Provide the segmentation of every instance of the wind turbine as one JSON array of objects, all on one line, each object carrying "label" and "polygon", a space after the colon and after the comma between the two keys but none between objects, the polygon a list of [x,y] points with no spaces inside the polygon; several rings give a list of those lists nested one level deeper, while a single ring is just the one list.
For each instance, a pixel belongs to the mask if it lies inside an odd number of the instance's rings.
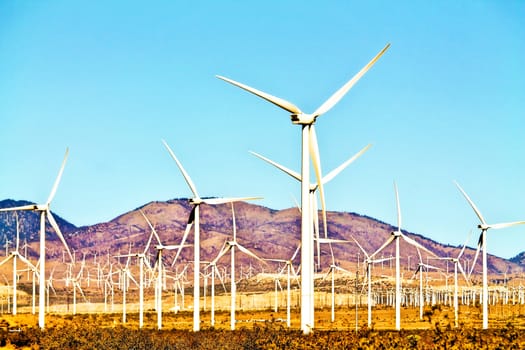
[{"label": "wind turbine", "polygon": [[234,205],[235,204],[231,203],[232,212],[233,232],[233,241],[227,241],[221,252],[217,255],[217,261],[229,251],[231,252],[231,274],[230,278],[231,286],[231,307],[230,311],[231,317],[230,324],[231,330],[235,330],[235,312],[236,294],[235,271],[235,248],[239,249],[239,251],[245,254],[266,264],[266,262],[262,259],[243,246],[237,241],[236,230],[236,223],[235,216]]},{"label": "wind turbine", "polygon": [[193,327],[193,331],[200,331],[200,223],[200,205],[204,203],[206,204],[213,205],[256,199],[261,199],[258,197],[231,198],[208,198],[204,199],[200,197],[193,182],[176,156],[167,143],[163,140],[165,146],[181,172],[194,197],[189,200],[193,207],[185,230],[181,244],[181,247],[177,253],[173,263],[175,263],[180,253],[180,250],[184,244],[186,239],[193,224],[194,224],[194,292]]},{"label": "wind turbine", "polygon": [[372,259],[364,249],[358,242],[353,236],[352,238],[358,246],[365,256],[366,272],[367,283],[368,287],[367,296],[368,318],[368,322],[367,324],[370,329],[372,325],[372,299],[371,290],[372,290],[371,286],[372,282],[371,280],[372,268],[371,270],[372,265],[376,263],[381,263],[390,260],[391,258]]},{"label": "wind turbine", "polygon": [[[313,114],[304,113],[295,105],[287,101],[230,79],[221,76],[217,77],[262,98],[291,113],[291,120],[293,124],[300,125],[302,130],[301,163],[301,239],[302,247],[301,260],[302,270],[301,297],[301,329],[305,335],[310,333],[314,326],[314,252],[311,231],[311,215],[309,191],[310,183],[310,168],[309,157],[312,156],[314,169],[319,183],[320,183],[321,171],[314,123],[319,116],[329,111],[357,82],[376,62],[386,51],[391,44],[387,44],[373,59],[318,108]],[[323,208],[323,219],[325,219],[324,194],[322,186],[320,185],[320,195]]]},{"label": "wind turbine", "polygon": [[137,257],[139,266],[139,328],[143,327],[144,301],[144,266],[151,271],[151,267],[147,261],[146,254],[149,250],[154,234],[157,238],[159,244],[161,244],[157,234],[154,229],[150,222],[142,210],[139,210],[142,215],[145,219],[152,230],[151,234],[149,236],[147,243],[143,252],[141,253],[131,253],[127,255],[122,255],[121,257],[127,256],[128,257]]},{"label": "wind turbine", "polygon": [[9,211],[35,211],[40,213],[40,258],[39,287],[39,313],[38,324],[42,330],[45,326],[45,229],[46,217],[49,222],[68,252],[71,262],[73,259],[70,250],[50,209],[51,202],[55,196],[67,159],[69,151],[67,148],[65,154],[62,164],[47,201],[43,204],[34,204],[16,207],[0,209],[0,212]]},{"label": "wind turbine", "polygon": [[211,313],[210,315],[211,321],[210,323],[213,328],[215,325],[215,277],[217,274],[225,292],[226,290],[223,279],[221,276],[220,272],[217,267],[217,262],[222,256],[220,254],[224,249],[227,243],[228,242],[224,242],[223,246],[219,252],[219,254],[215,259],[211,261],[207,267],[211,268]]},{"label": "wind turbine", "polygon": [[[427,272],[427,278],[428,276],[428,270],[433,269],[438,270],[438,268],[434,266],[427,264],[424,263],[419,248],[417,248],[417,249],[419,260],[418,266],[412,278],[416,278],[415,277],[419,272],[419,310],[420,320],[424,319],[423,318],[424,301],[423,290],[423,268],[425,268]],[[427,283],[427,288],[428,286],[428,281]]]},{"label": "wind turbine", "polygon": [[[277,262],[284,263],[287,271],[287,327],[289,328],[291,325],[291,314],[290,310],[291,302],[291,276],[292,272],[296,277],[298,275],[293,266],[293,262],[297,255],[301,247],[300,243],[296,250],[290,259],[286,260],[287,259],[278,259],[270,258],[265,260]],[[280,274],[283,272],[284,268],[278,273]]]},{"label": "wind turbine", "polygon": [[326,279],[331,274],[331,323],[335,322],[335,272],[338,271],[342,272],[351,276],[351,272],[341,267],[336,264],[335,259],[334,253],[332,247],[332,243],[350,243],[349,241],[333,239],[325,238],[321,238],[316,241],[321,241],[321,243],[328,243],[330,248],[331,260],[332,260],[329,269],[323,279]]},{"label": "wind turbine", "polygon": [[481,231],[479,238],[478,245],[469,275],[471,274],[476,262],[480,249],[482,250],[482,267],[483,271],[482,282],[482,304],[483,322],[482,329],[488,329],[488,288],[487,265],[486,233],[488,229],[499,229],[518,225],[525,224],[525,221],[519,221],[506,223],[492,224],[488,224],[475,204],[457,182],[454,182],[474,211],[480,221],[478,227]]},{"label": "wind turbine", "polygon": [[[317,241],[318,263],[318,267],[320,267],[320,251],[319,230],[318,215],[317,202],[315,197],[315,193],[319,186],[317,183],[312,183],[309,188],[310,198],[310,202],[314,227],[314,234]],[[322,177],[320,182],[323,187],[326,184],[338,175],[343,170],[368,150],[372,146],[370,144],[361,149],[360,151],[333,170],[326,175]],[[250,153],[272,165],[300,182],[302,178],[300,174],[265,157],[257,153],[249,151]],[[327,233],[326,220],[324,223],[324,230],[325,238],[327,238]]]},{"label": "wind turbine", "polygon": [[377,250],[369,257],[372,259],[392,242],[395,241],[395,278],[396,282],[395,291],[395,314],[396,312],[395,324],[396,330],[401,330],[400,321],[401,292],[400,260],[400,250],[399,245],[400,243],[399,238],[401,238],[409,244],[426,252],[434,256],[436,255],[411,238],[403,234],[401,230],[401,225],[402,221],[397,184],[394,183],[397,211],[397,230],[392,232],[390,238]]},{"label": "wind turbine", "polygon": [[0,262],[0,266],[6,263],[12,259],[13,261],[13,297],[12,301],[13,303],[12,314],[15,315],[17,314],[17,285],[18,281],[17,270],[17,259],[19,259],[28,266],[28,269],[35,268],[32,263],[27,260],[24,256],[19,253],[19,222],[18,215],[15,211],[16,221],[16,235],[15,250],[11,251],[10,255],[6,256],[6,258]]},{"label": "wind turbine", "polygon": [[[458,268],[463,276],[468,286],[469,281],[461,264],[460,259],[464,252],[468,241],[470,237],[470,233],[461,250],[457,257],[440,257],[436,259],[440,260],[451,261],[454,265],[454,307],[455,323],[455,327],[458,327],[459,323],[458,322]],[[422,318],[422,315],[419,316]]]},{"label": "wind turbine", "polygon": [[[163,258],[162,260],[164,250],[180,250],[184,245],[165,245],[161,243],[160,237],[152,224],[145,214],[141,211],[144,218],[148,224],[151,230],[151,234],[146,248],[141,256],[145,256],[145,254],[149,248],[149,245],[154,235],[158,243],[155,247],[157,251],[156,262],[156,268],[158,273],[156,282],[155,293],[156,298],[157,322],[157,326],[159,330],[162,329],[162,297],[163,285],[162,281],[165,271],[164,273]],[[141,276],[141,286],[142,282],[143,277]],[[141,267],[141,274],[143,273],[142,270],[142,264]],[[143,291],[142,296],[143,298]]]}]

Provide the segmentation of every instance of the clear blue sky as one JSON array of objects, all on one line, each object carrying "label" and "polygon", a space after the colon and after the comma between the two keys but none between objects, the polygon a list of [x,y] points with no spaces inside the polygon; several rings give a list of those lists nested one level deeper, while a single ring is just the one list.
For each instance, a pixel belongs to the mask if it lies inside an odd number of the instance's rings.
[{"label": "clear blue sky", "polygon": [[[247,152],[254,150],[292,169],[300,169],[300,128],[290,122],[288,113],[214,77],[221,74],[290,101],[311,113],[388,43],[393,46],[332,110],[318,119],[316,124],[323,169],[327,173],[370,142],[373,148],[325,187],[328,210],[357,212],[394,224],[396,220],[393,181],[399,186],[404,229],[422,234],[443,243],[461,245],[478,220],[453,183],[457,179],[490,223],[525,220],[525,1],[263,1],[90,1],[0,1],[0,197],[45,202],[67,146],[71,153],[52,208],[57,213],[78,226],[106,221],[148,202],[190,196],[190,191],[160,140],[167,140],[193,179],[202,196],[264,196],[258,203],[277,210],[294,206],[293,196],[299,199],[299,184]],[[507,258],[525,250],[525,227],[489,232],[488,252]],[[476,246],[477,231],[469,243]]]}]

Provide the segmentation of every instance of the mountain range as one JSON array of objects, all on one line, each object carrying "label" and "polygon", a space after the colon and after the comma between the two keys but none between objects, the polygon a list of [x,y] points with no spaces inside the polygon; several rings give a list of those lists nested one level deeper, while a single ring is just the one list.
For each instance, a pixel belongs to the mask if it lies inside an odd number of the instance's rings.
[{"label": "mountain range", "polygon": [[[89,261],[97,256],[109,260],[115,255],[143,251],[151,231],[140,210],[148,217],[164,244],[180,244],[192,207],[187,199],[174,199],[167,201],[154,201],[127,212],[107,222],[79,227],[54,214],[60,228],[77,260],[84,258]],[[238,242],[261,258],[290,259],[300,243],[300,213],[297,208],[275,210],[262,206],[245,202],[235,202],[234,206]],[[389,237],[396,227],[367,216],[354,213],[328,211],[327,216],[328,238],[349,241],[349,243],[332,243],[335,264],[354,272],[358,259],[361,264],[365,257],[353,240],[354,237],[369,254],[378,249]],[[213,205],[202,204],[200,214],[201,250],[201,261],[211,261],[216,257],[226,241],[231,240],[233,229],[231,204]],[[18,212],[21,251],[34,259],[38,259],[39,229],[39,214],[32,212]],[[489,254],[488,267],[491,274],[521,272],[525,262],[525,252],[509,260]],[[0,212],[0,244],[5,248],[7,240],[10,250],[14,249],[16,238],[16,218],[13,212]],[[458,255],[462,247],[449,245],[432,240],[419,234],[402,231],[409,237],[414,239],[440,257]],[[47,257],[52,260],[64,259],[63,246],[50,226],[46,225]],[[407,272],[415,270],[419,261],[417,249],[401,241],[401,264]],[[237,264],[270,272],[272,267],[242,254],[237,254]],[[332,262],[329,245],[322,243],[320,270],[326,271]],[[476,250],[468,247],[461,258],[466,270],[472,261]],[[193,247],[182,248],[180,264],[189,263],[193,258]],[[0,209],[28,204],[32,202],[7,199],[0,202]],[[423,262],[440,267],[445,274],[447,267],[444,261],[426,261],[428,254],[423,253]],[[394,256],[394,244],[384,250],[384,257]],[[474,272],[481,272],[481,261],[479,257]],[[187,244],[193,244],[193,232],[189,233]],[[220,262],[226,266],[230,261],[224,256]],[[169,265],[174,254],[166,256]],[[299,254],[293,263],[300,264]],[[154,256],[153,243],[149,253]]]}]

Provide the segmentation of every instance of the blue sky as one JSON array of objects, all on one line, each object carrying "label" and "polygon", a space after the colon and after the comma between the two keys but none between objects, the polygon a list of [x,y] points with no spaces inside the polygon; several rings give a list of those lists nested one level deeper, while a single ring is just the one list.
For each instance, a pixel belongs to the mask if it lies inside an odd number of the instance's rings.
[{"label": "blue sky", "polygon": [[[392,47],[332,110],[317,119],[316,127],[324,173],[330,171],[370,142],[372,148],[325,187],[328,210],[355,212],[395,224],[396,214],[393,181],[398,183],[404,228],[446,244],[461,245],[478,220],[452,181],[457,179],[490,223],[525,220],[525,139],[525,3],[521,1],[270,1],[260,2],[222,1],[0,1],[0,197],[45,202],[67,146],[71,153],[52,209],[77,226],[106,221],[148,202],[190,196],[190,191],[160,140],[165,139],[188,171],[202,196],[264,196],[258,203],[274,209],[290,208],[300,193],[298,183],[248,153],[254,150],[292,169],[300,169],[300,128],[290,123],[289,113],[214,77],[221,74],[295,103],[305,112],[313,112],[389,42]],[[525,250],[525,227],[489,232],[488,252],[507,258]],[[469,245],[475,246],[477,238],[473,236]]]}]

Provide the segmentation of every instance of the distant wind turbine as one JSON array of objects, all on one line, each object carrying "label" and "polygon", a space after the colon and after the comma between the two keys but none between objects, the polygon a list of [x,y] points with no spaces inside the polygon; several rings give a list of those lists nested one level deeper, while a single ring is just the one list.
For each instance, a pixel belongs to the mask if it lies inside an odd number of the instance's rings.
[{"label": "distant wind turbine", "polygon": [[492,224],[488,224],[475,204],[456,181],[456,185],[472,208],[480,221],[478,227],[481,231],[479,238],[478,245],[469,275],[471,274],[476,262],[480,250],[482,250],[482,266],[483,270],[482,283],[482,306],[483,320],[482,329],[488,329],[488,288],[487,265],[486,233],[488,229],[499,229],[518,225],[525,224],[525,221],[519,221],[506,223]]},{"label": "distant wind turbine", "polygon": [[[293,273],[294,276],[297,277],[297,273],[293,267],[293,263],[300,249],[301,245],[299,244],[296,250],[290,259],[286,260],[287,259],[281,259],[269,258],[264,260],[277,262],[284,263],[287,273],[287,327],[289,328],[291,325],[291,309],[290,311],[291,303],[291,274]],[[281,271],[279,274],[283,273]]]},{"label": "distant wind turbine", "polygon": [[231,269],[230,267],[231,274],[230,278],[231,286],[231,306],[230,313],[231,319],[230,326],[231,330],[235,330],[235,314],[236,294],[235,271],[235,248],[239,249],[239,251],[245,254],[266,264],[266,262],[262,259],[240,244],[237,240],[236,222],[235,217],[234,205],[235,204],[231,203],[232,214],[233,230],[233,241],[227,241],[222,251],[217,255],[217,261],[228,252],[232,253],[231,254]]},{"label": "distant wind turbine", "polygon": [[465,280],[468,286],[469,280],[461,264],[460,259],[464,252],[468,241],[471,235],[469,234],[464,244],[457,257],[440,257],[436,259],[440,260],[451,261],[454,265],[454,303],[455,327],[459,327],[458,316],[458,269],[459,269]]},{"label": "distant wind turbine", "polygon": [[368,286],[367,297],[368,317],[367,324],[370,329],[372,325],[372,293],[371,295],[372,287],[371,289],[372,281],[372,265],[377,263],[381,263],[385,261],[391,260],[392,258],[371,259],[367,252],[363,248],[353,236],[352,238],[358,246],[365,256],[366,271],[367,285]]},{"label": "distant wind turbine", "polygon": [[317,118],[332,109],[357,82],[376,62],[386,51],[391,45],[387,44],[372,60],[328,99],[312,114],[305,113],[294,104],[282,99],[222,76],[216,77],[245,90],[291,113],[292,124],[300,125],[302,130],[301,161],[302,165],[301,170],[301,241],[302,245],[301,262],[302,269],[301,298],[301,329],[304,334],[309,334],[314,327],[314,251],[311,230],[312,223],[309,192],[310,182],[310,157],[312,157],[314,168],[318,182],[323,211],[323,218],[326,223],[326,215],[323,188],[321,182],[321,173],[320,158],[314,124]]},{"label": "distant wind turbine", "polygon": [[39,287],[39,313],[38,324],[42,330],[45,326],[45,223],[47,219],[53,228],[69,254],[71,261],[73,260],[70,250],[50,209],[51,202],[55,195],[62,176],[67,159],[69,151],[67,148],[65,154],[62,164],[47,201],[43,204],[33,204],[16,207],[0,209],[0,212],[9,211],[35,211],[40,213],[40,258]]}]

